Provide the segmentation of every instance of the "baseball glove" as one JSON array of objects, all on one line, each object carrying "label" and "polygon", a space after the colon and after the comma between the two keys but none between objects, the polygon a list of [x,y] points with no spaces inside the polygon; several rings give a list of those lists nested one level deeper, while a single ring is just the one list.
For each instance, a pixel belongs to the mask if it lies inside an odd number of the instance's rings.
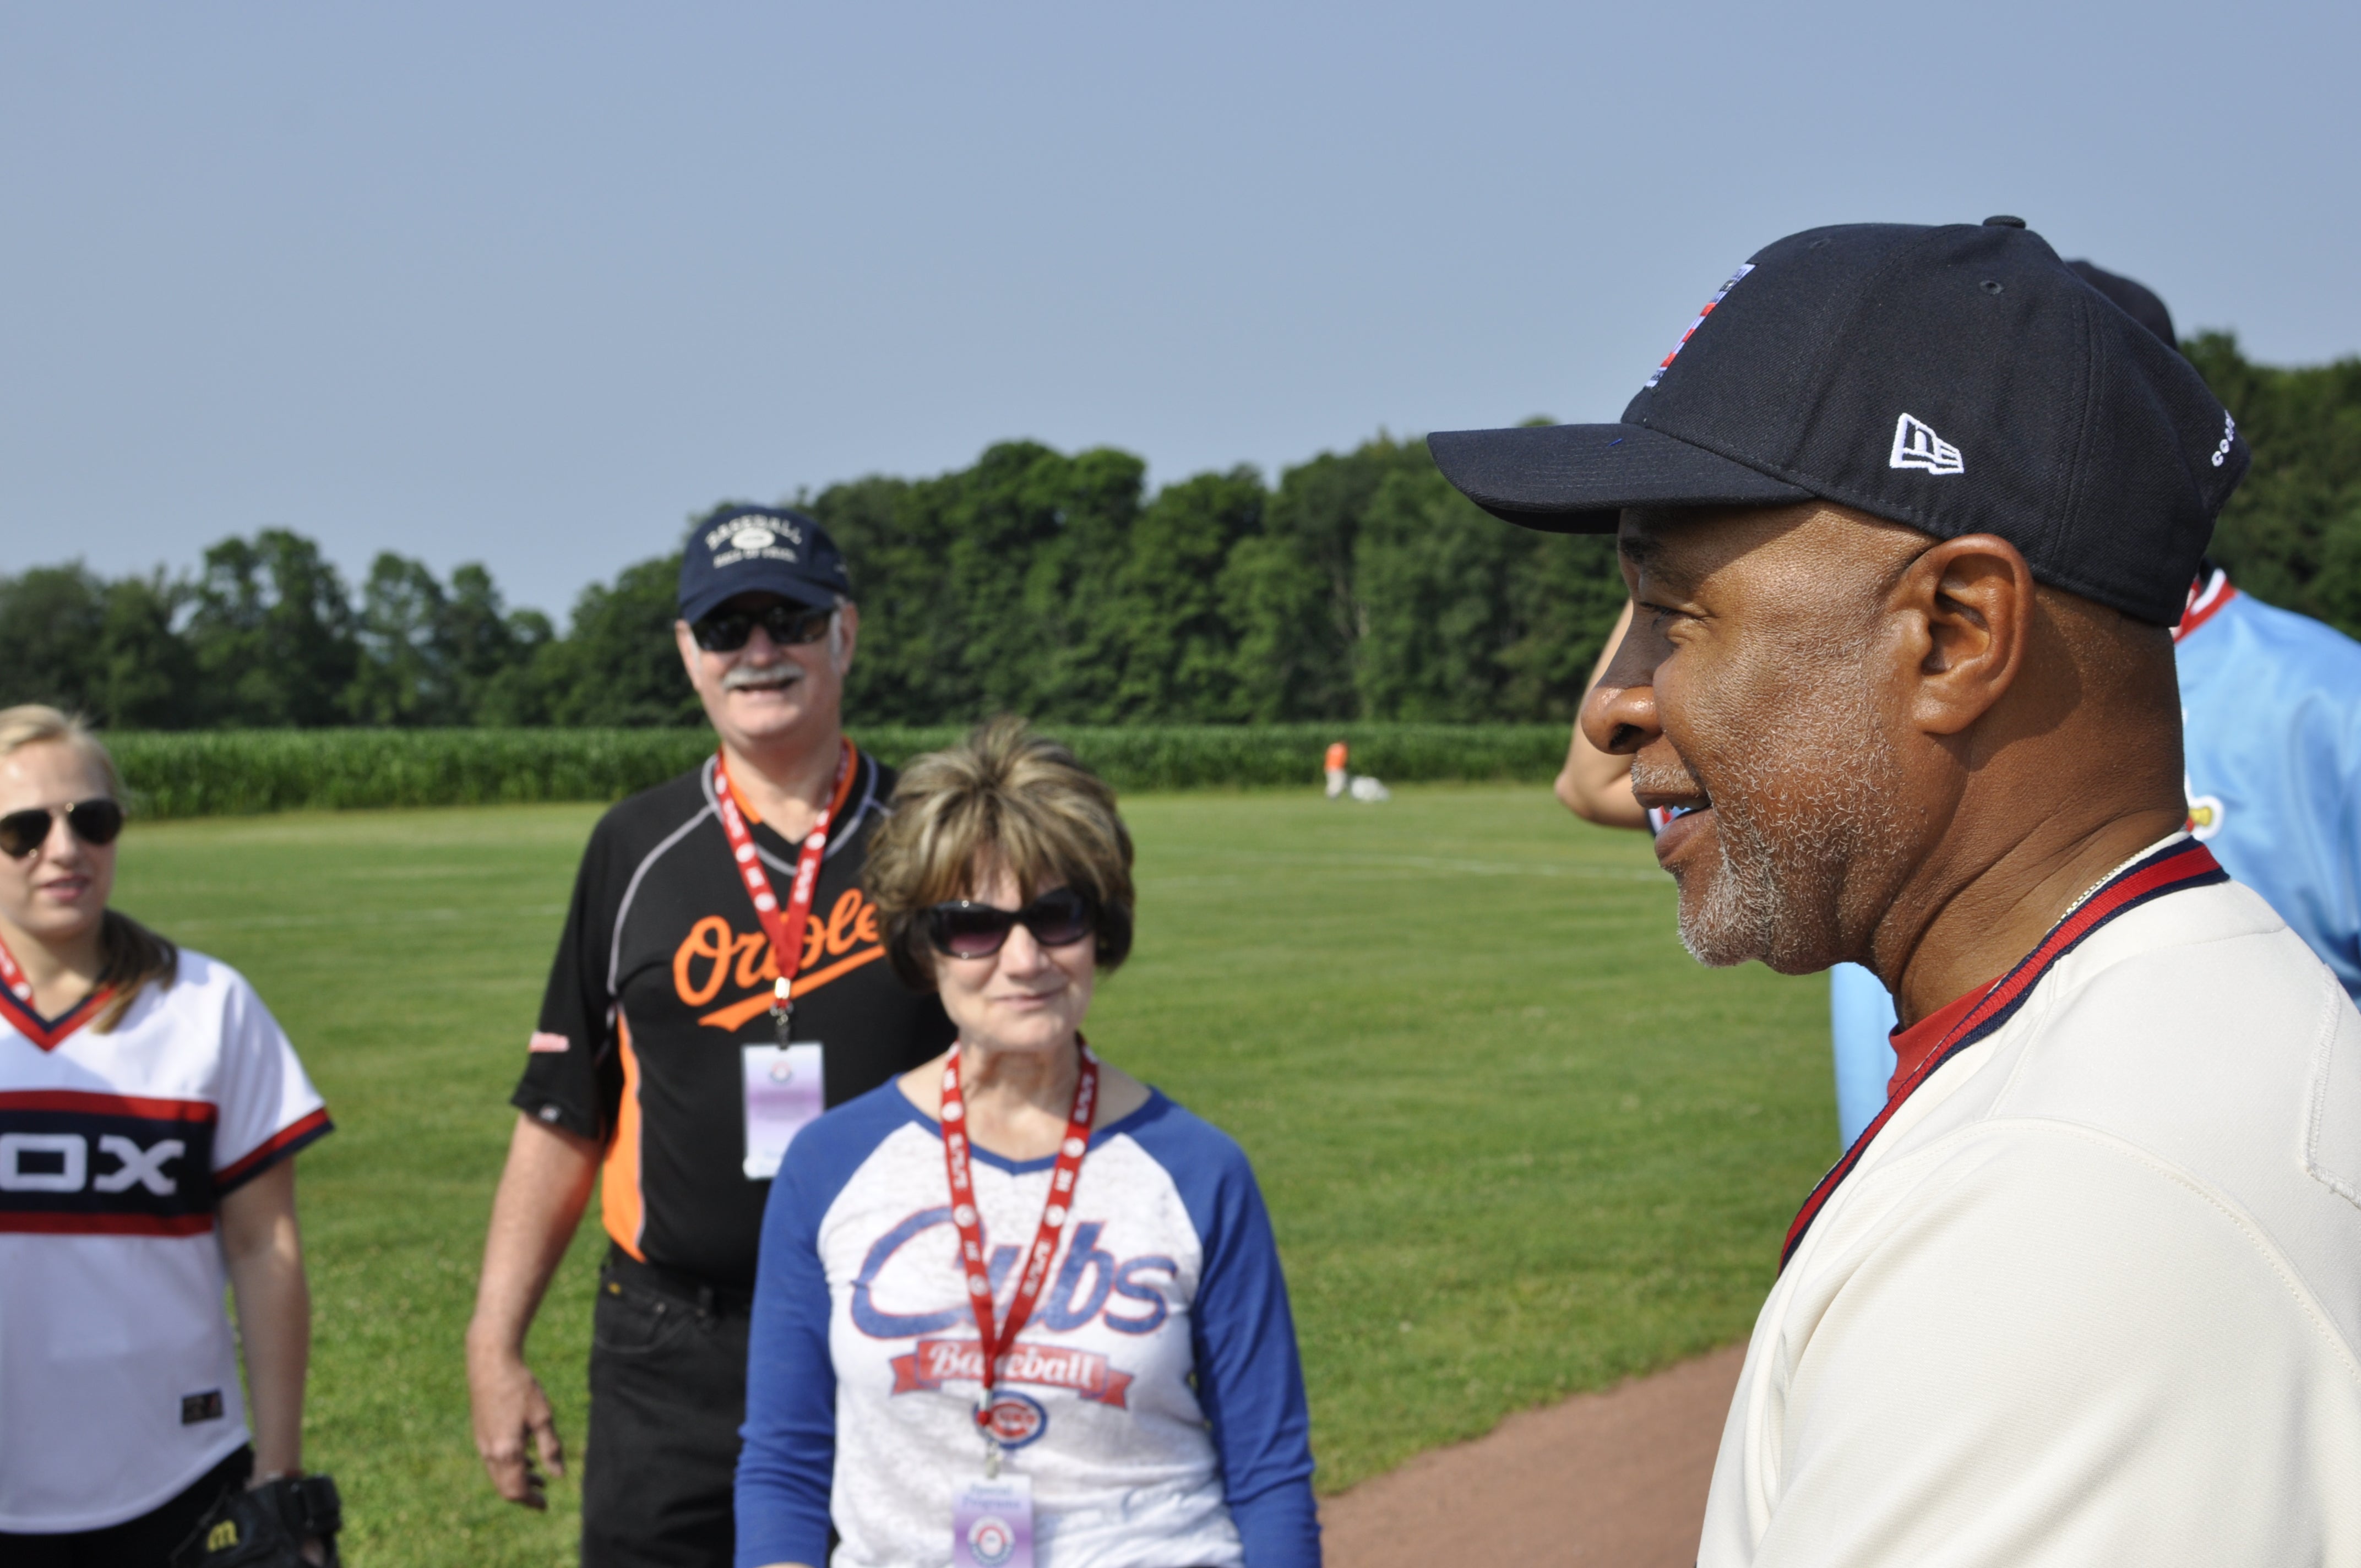
[{"label": "baseball glove", "polygon": [[[188,1541],[172,1555],[171,1568],[341,1568],[335,1538],[342,1524],[338,1491],[329,1475],[278,1478],[250,1489],[233,1487],[200,1522]],[[316,1541],[324,1554],[319,1558],[306,1557],[302,1549],[307,1541]]]}]

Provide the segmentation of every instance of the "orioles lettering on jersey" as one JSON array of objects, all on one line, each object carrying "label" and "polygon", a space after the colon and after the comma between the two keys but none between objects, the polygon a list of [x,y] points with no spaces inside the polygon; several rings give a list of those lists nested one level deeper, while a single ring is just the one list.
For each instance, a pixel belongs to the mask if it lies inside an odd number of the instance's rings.
[{"label": "orioles lettering on jersey", "polygon": [[[702,1009],[727,992],[732,993],[724,1004],[698,1015],[700,1025],[735,1031],[771,1007],[778,966],[762,928],[740,929],[719,914],[697,920],[674,953],[671,970],[676,995],[686,1006]],[[885,957],[874,905],[859,888],[846,888],[824,915],[816,910],[806,928],[795,990],[799,1000],[849,972]]]}]

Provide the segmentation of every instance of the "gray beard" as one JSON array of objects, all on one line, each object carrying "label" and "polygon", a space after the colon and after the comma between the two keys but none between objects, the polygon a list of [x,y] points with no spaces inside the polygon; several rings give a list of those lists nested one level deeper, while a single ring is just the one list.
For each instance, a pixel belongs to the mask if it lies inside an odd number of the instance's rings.
[{"label": "gray beard", "polygon": [[[1712,788],[1718,863],[1700,896],[1681,898],[1678,932],[1686,948],[1703,965],[1726,968],[1757,958],[1780,973],[1802,973],[1826,968],[1844,956],[1849,945],[1843,897],[1848,884],[1877,883],[1904,852],[1898,756],[1857,688],[1822,685],[1761,748]],[[1776,836],[1763,824],[1760,807],[1781,806]]]}]

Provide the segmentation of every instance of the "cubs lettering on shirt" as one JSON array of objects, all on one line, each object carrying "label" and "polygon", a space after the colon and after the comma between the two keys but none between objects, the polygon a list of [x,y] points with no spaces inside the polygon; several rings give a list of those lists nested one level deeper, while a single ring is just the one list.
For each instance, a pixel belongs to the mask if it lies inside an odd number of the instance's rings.
[{"label": "cubs lettering on shirt", "polygon": [[[751,1288],[766,1182],[747,1178],[741,1046],[776,1043],[769,1015],[777,967],[714,807],[715,769],[710,759],[693,771],[618,805],[602,818],[587,847],[539,1020],[512,1102],[525,1114],[604,1144],[600,1208],[612,1240],[631,1255],[730,1289]],[[826,1102],[849,1101],[946,1048],[953,1032],[936,998],[903,986],[887,963],[874,907],[858,885],[869,835],[884,817],[895,774],[858,751],[830,830],[796,980],[794,1038],[822,1045]],[[778,888],[793,880],[797,848],[748,814],[757,851]]]},{"label": "cubs lettering on shirt", "polygon": [[[1319,1562],[1306,1409],[1284,1283],[1253,1172],[1234,1141],[1157,1093],[1144,1107],[1093,1135],[1062,1249],[1033,1318],[1002,1363],[990,1418],[1012,1467],[1032,1479],[1041,1568],[1306,1568]],[[955,1492],[983,1475],[983,1451],[972,1418],[983,1365],[949,1201],[939,1127],[891,1083],[807,1128],[788,1150],[766,1216],[738,1501],[739,1563],[821,1562],[831,1523],[843,1538],[831,1561],[840,1568],[950,1563]],[[972,1168],[999,1313],[1005,1313],[1017,1256],[1042,1214],[1053,1159],[1011,1163],[977,1149]]]},{"label": "cubs lettering on shirt", "polygon": [[221,1198],[331,1130],[325,1110],[275,1020],[245,981],[227,966],[184,948],[174,985],[147,987],[110,1033],[91,1030],[97,998],[59,1019],[42,1019],[22,1000],[0,991],[0,1532],[48,1533],[99,1529],[137,1517],[167,1501],[247,1441],[237,1355],[223,1298],[227,1280],[214,1228]]}]

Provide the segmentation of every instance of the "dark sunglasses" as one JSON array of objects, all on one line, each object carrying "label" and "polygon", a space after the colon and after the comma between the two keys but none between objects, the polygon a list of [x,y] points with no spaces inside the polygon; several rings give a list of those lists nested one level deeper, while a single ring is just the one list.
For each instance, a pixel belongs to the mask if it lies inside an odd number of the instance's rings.
[{"label": "dark sunglasses", "polygon": [[736,652],[746,645],[755,626],[761,625],[774,644],[783,646],[810,644],[824,637],[835,611],[781,601],[754,611],[716,610],[690,624],[693,637],[702,650],[717,652]]},{"label": "dark sunglasses", "polygon": [[1076,889],[1063,888],[1045,893],[1021,910],[1009,911],[969,900],[954,900],[929,906],[925,912],[928,938],[935,949],[945,956],[964,959],[984,958],[999,952],[1014,927],[1022,923],[1041,947],[1064,947],[1090,936],[1095,929],[1098,913],[1095,902]]},{"label": "dark sunglasses", "polygon": [[[96,798],[72,804],[61,812],[72,834],[87,844],[104,846],[115,840],[126,820],[122,806],[113,799]],[[57,813],[44,807],[33,807],[0,816],[0,851],[14,859],[25,858],[48,839]]]}]

